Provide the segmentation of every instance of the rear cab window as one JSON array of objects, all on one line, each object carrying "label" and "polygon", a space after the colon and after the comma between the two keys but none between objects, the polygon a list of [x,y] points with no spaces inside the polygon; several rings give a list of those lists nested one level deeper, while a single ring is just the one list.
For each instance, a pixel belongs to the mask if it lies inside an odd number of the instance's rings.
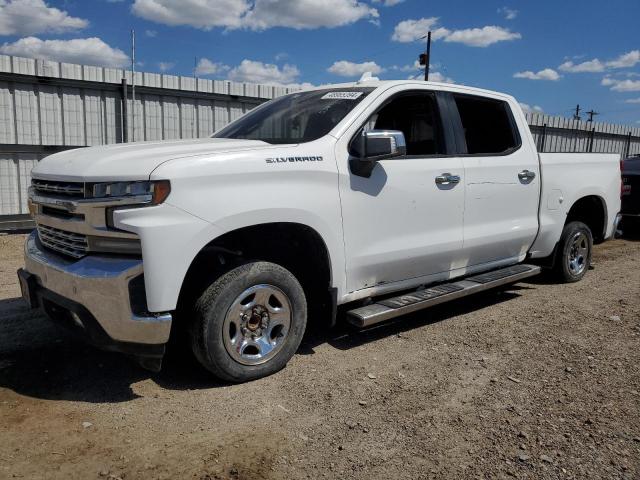
[{"label": "rear cab window", "polygon": [[470,155],[506,155],[518,149],[521,145],[521,139],[510,107],[507,102],[490,98],[463,94],[454,94],[453,97],[458,111],[466,145],[466,152],[460,152]]}]

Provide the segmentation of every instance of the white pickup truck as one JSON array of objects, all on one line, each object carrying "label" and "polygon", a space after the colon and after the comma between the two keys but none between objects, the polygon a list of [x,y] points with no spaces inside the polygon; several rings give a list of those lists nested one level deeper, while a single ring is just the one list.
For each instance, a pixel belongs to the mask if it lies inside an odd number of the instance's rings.
[{"label": "white pickup truck", "polygon": [[265,103],[206,139],[125,144],[67,151],[44,158],[34,169],[29,204],[38,228],[25,241],[25,268],[18,271],[25,299],[53,319],[76,328],[95,344],[132,355],[146,368],[158,370],[170,335],[182,328],[188,333],[193,352],[203,366],[224,381],[241,382],[272,374],[285,366],[299,346],[309,320],[332,326],[339,317],[363,328],[410,312],[533,276],[543,268],[554,269],[560,282],[579,281],[589,269],[592,246],[613,236],[619,216],[621,179],[618,154],[538,154],[520,105],[511,96],[464,86],[416,81],[377,81],[373,80],[297,92]]}]

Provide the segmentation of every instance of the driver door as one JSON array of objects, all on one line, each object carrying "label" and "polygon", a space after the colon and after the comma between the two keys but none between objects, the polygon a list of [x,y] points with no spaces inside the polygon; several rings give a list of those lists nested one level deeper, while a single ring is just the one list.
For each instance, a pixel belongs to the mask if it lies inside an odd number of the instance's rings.
[{"label": "driver door", "polygon": [[[445,156],[447,140],[443,126],[448,119],[441,117],[436,95],[427,89],[405,90],[395,89],[390,90],[367,109],[336,144],[346,257],[347,291],[358,297],[403,287],[447,279],[460,261],[463,243],[464,173],[462,158]],[[401,130],[404,134],[407,146],[407,156],[377,161],[369,178],[353,173],[350,168],[352,141],[367,129],[384,130]],[[443,183],[435,180],[444,175],[459,177],[459,182]]]}]

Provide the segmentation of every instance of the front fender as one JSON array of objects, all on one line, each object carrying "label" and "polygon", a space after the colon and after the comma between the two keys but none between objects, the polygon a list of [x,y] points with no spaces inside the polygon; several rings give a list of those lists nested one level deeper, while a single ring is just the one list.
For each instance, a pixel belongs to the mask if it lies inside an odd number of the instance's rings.
[{"label": "front fender", "polygon": [[117,228],[135,233],[141,238],[147,306],[150,312],[163,312],[175,310],[181,287],[191,262],[197,253],[213,239],[224,233],[216,226],[169,204],[166,203],[155,207],[137,208],[114,211],[114,223]]},{"label": "front fender", "polygon": [[264,208],[251,211],[242,212],[217,220],[215,226],[224,234],[249,226],[272,223],[293,223],[306,226],[318,233],[324,243],[328,253],[330,264],[330,272],[332,285],[338,289],[338,295],[344,291],[345,271],[344,249],[342,242],[341,222],[337,224],[331,225],[321,216],[307,210],[292,208]]}]

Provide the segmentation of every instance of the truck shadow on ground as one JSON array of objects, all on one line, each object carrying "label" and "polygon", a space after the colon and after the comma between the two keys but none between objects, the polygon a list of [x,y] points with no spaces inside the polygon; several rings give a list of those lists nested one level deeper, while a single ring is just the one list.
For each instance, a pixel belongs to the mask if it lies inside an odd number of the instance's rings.
[{"label": "truck shadow on ground", "polygon": [[621,238],[631,241],[640,241],[640,226],[637,225],[637,226],[625,228],[622,233]]},{"label": "truck shadow on ground", "polygon": [[[78,340],[52,325],[42,315],[30,315],[24,306],[25,321],[16,328],[16,323],[0,317],[0,387],[25,396],[39,399],[77,401],[93,403],[115,403],[131,401],[139,397],[132,387],[136,382],[151,379],[162,388],[177,390],[209,389],[227,385],[217,381],[197,363],[184,347],[170,345],[162,371],[156,374],[140,368],[130,359],[120,354],[101,351]],[[313,355],[315,347],[326,343],[339,350],[348,350],[358,346],[446,320],[454,321],[460,315],[519,297],[518,290],[531,288],[523,285],[511,287],[506,291],[484,292],[454,304],[442,305],[366,330],[357,330],[343,323],[330,331],[313,328],[307,333],[299,350],[298,355]],[[11,302],[14,307],[16,299],[0,300],[0,311],[3,311],[3,303]]]},{"label": "truck shadow on ground", "polygon": [[317,328],[312,329],[305,338],[298,352],[303,355],[315,353],[314,348],[325,343],[340,350],[347,350],[391,336],[403,334],[419,328],[427,327],[432,324],[444,321],[455,321],[459,316],[520,297],[519,290],[527,290],[532,288],[522,284],[504,289],[484,292],[464,298],[455,302],[447,303],[436,306],[364,329],[360,329],[351,326],[339,316],[339,325],[329,331],[323,331]]}]

